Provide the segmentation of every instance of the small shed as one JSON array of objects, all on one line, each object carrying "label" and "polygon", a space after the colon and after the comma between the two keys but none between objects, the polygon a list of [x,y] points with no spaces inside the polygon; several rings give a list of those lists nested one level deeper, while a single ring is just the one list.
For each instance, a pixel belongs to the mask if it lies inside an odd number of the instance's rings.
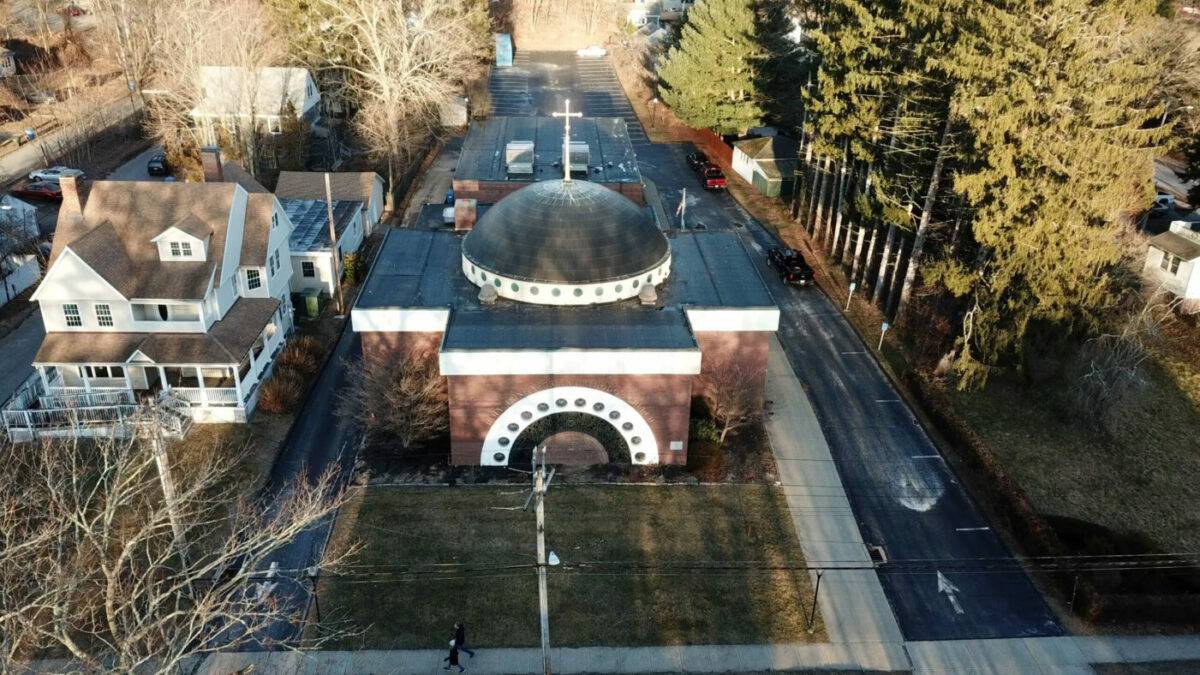
[{"label": "small shed", "polygon": [[1186,221],[1173,221],[1168,231],[1150,238],[1143,271],[1144,278],[1153,285],[1170,293],[1179,299],[1181,311],[1191,314],[1200,312],[1200,224]]},{"label": "small shed", "polygon": [[797,159],[797,145],[793,140],[785,136],[776,135],[749,139],[735,142],[731,164],[734,171],[745,180],[750,183],[762,194],[772,197],[790,196],[794,188]]},{"label": "small shed", "polygon": [[510,34],[495,34],[495,65],[498,67],[511,67],[513,64],[513,58],[514,52],[512,39]]}]

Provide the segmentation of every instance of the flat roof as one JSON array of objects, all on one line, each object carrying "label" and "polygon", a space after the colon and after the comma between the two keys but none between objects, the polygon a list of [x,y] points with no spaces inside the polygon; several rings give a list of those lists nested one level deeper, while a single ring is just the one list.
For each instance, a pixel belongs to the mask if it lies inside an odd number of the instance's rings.
[{"label": "flat roof", "polygon": [[[323,200],[295,198],[279,198],[280,203],[293,225],[293,229],[289,237],[289,246],[292,252],[304,252],[328,249],[330,245],[328,223],[328,204]],[[336,234],[339,239],[361,211],[362,202],[351,200],[334,200],[333,206]]]},{"label": "flat roof", "polygon": [[[479,309],[478,288],[463,275],[461,269],[462,235],[446,230],[393,229],[388,231],[356,306],[363,309],[402,308],[438,308]],[[737,233],[726,231],[674,232],[669,238],[672,257],[671,273],[667,281],[658,287],[659,307],[688,306],[703,308],[774,308],[776,303]],[[653,312],[661,310],[641,306],[635,299],[608,305],[590,305],[577,308],[594,313],[605,307],[627,307],[634,312]],[[490,313],[545,307],[501,299],[487,309]]]},{"label": "flat roof", "polygon": [[443,341],[442,351],[495,350],[674,350],[699,348],[682,310],[678,308],[649,309],[623,303],[608,305],[564,307],[528,305],[503,309],[494,308],[458,311],[452,313]]},{"label": "flat roof", "polygon": [[[494,117],[472,123],[464,141],[454,176],[455,180],[530,182],[562,178],[562,139],[564,122],[561,118],[538,117]],[[641,177],[633,147],[630,141],[626,122],[620,118],[595,118],[586,117],[571,120],[571,141],[588,143],[590,152],[588,180],[604,183],[641,183]],[[510,141],[534,141],[533,174],[508,174],[504,149]]]},{"label": "flat roof", "polygon": [[1186,262],[1200,258],[1200,244],[1186,237],[1175,232],[1168,231],[1152,237],[1149,241],[1150,246],[1154,247],[1177,256]]}]

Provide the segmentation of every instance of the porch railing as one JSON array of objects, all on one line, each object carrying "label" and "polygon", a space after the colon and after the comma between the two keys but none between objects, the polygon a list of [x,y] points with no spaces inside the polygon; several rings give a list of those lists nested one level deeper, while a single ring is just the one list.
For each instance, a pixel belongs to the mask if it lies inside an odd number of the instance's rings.
[{"label": "porch railing", "polygon": [[118,405],[132,405],[136,403],[134,392],[130,389],[114,389],[110,390],[100,390],[89,392],[60,392],[56,390],[38,397],[40,407],[45,409],[87,407]]},{"label": "porch railing", "polygon": [[172,387],[171,391],[178,397],[188,402],[192,405],[203,405],[206,399],[209,406],[237,406],[239,403],[236,388],[205,388],[202,393],[201,388],[191,387]]}]

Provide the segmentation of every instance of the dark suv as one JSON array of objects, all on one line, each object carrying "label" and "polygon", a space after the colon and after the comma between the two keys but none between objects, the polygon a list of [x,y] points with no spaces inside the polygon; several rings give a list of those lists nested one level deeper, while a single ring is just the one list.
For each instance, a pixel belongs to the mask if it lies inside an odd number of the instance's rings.
[{"label": "dark suv", "polygon": [[770,250],[768,254],[768,261],[771,266],[777,269],[783,281],[788,284],[800,286],[807,286],[813,284],[813,271],[799,252],[793,249],[784,247],[777,247]]},{"label": "dark suv", "polygon": [[711,163],[708,157],[705,153],[698,151],[688,154],[686,158],[688,165],[693,171],[698,171],[701,167]]},{"label": "dark suv", "polygon": [[152,176],[165,176],[169,174],[169,166],[166,158],[165,153],[157,153],[151,157],[147,164],[147,173]]}]

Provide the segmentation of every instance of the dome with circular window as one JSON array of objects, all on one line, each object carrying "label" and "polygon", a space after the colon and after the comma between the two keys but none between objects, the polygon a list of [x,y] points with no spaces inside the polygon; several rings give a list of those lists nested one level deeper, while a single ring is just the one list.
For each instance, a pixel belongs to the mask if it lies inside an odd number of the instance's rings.
[{"label": "dome with circular window", "polygon": [[[501,297],[539,304],[586,304],[615,301],[637,296],[635,279],[652,275],[661,280],[669,274],[670,248],[667,239],[648,212],[622,195],[599,184],[583,180],[551,180],[536,183],[516,191],[487,210],[463,241],[463,270],[477,285],[489,276],[497,279],[497,292]],[[549,294],[534,293],[532,282],[552,288]]]}]

